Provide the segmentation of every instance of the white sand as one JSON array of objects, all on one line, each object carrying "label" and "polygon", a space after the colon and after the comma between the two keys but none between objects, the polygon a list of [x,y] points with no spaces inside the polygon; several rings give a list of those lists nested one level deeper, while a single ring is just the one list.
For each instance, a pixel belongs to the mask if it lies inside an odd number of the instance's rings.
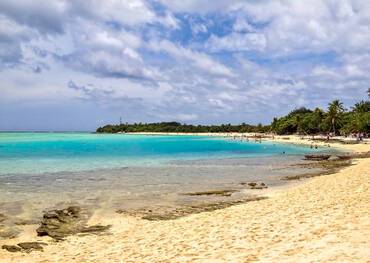
[{"label": "white sand", "polygon": [[[102,217],[97,213],[91,220],[91,224],[113,224],[111,235],[103,236],[73,236],[62,242],[52,243],[41,252],[21,253],[11,253],[0,249],[0,262],[370,262],[370,159],[359,159],[354,166],[347,167],[338,173],[314,178],[292,188],[270,194],[268,199],[231,207],[221,210],[193,215],[174,220],[152,222],[116,214]],[[5,244],[14,244],[20,241],[49,241],[49,238],[37,238],[33,227],[29,229],[28,235],[12,240],[0,241],[0,245]],[[369,145],[336,145],[335,146],[356,151],[370,151]],[[301,143],[311,143],[292,137],[288,142]]]}]

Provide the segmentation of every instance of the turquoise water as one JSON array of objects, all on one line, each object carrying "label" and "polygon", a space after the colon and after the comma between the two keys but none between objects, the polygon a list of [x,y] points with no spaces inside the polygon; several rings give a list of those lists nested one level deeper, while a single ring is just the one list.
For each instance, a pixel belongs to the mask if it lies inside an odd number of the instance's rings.
[{"label": "turquoise water", "polygon": [[[10,218],[18,218],[39,221],[44,211],[75,204],[91,210],[106,210],[110,213],[121,209],[133,211],[177,209],[178,207],[201,203],[240,200],[256,193],[247,189],[246,182],[263,182],[269,187],[281,186],[287,182],[280,177],[312,172],[295,164],[302,162],[302,154],[318,150],[287,144],[267,142],[249,142],[219,137],[193,136],[147,136],[115,134],[65,133],[0,133],[0,213]],[[217,189],[232,189],[237,191],[231,196],[189,196],[184,193],[214,190]],[[10,219],[7,227],[15,227]]]},{"label": "turquoise water", "polygon": [[68,172],[140,166],[159,166],[167,164],[172,161],[233,158],[246,157],[263,157],[280,155],[284,152],[288,155],[302,154],[313,151],[307,147],[298,146],[268,142],[257,143],[253,142],[243,142],[224,138],[200,136],[154,136],[111,134],[69,133],[0,133],[0,174],[38,174],[64,171]]}]

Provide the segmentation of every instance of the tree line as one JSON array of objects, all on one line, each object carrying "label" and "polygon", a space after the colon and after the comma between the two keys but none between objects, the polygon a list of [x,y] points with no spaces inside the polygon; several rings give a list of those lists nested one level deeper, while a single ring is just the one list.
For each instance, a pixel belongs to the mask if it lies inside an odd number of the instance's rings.
[{"label": "tree line", "polygon": [[141,123],[127,124],[111,125],[107,125],[103,127],[99,127],[97,130],[98,133],[107,133],[130,132],[147,132],[190,133],[215,133],[238,132],[269,132],[269,126],[267,125],[265,126],[261,124],[257,125],[250,125],[245,123],[238,125],[225,124],[219,125],[200,125],[182,124],[178,122],[161,122],[159,123]]},{"label": "tree line", "polygon": [[370,101],[362,101],[354,105],[350,110],[346,110],[343,105],[339,100],[335,100],[330,103],[326,112],[319,108],[312,110],[302,107],[304,108],[295,109],[287,115],[280,118],[276,118],[272,121],[270,130],[278,134],[307,134],[311,135],[316,134],[326,134],[331,133],[335,135],[348,135],[352,133],[370,133]]},{"label": "tree line", "polygon": [[[308,135],[323,134],[348,135],[352,133],[359,133],[370,134],[370,101],[364,100],[357,103],[348,109],[344,108],[343,103],[338,100],[334,100],[328,104],[326,111],[320,108],[310,109],[303,107],[295,109],[285,116],[278,118],[274,118],[271,124],[267,125],[257,124],[259,125],[252,125],[244,123],[237,125],[226,124],[218,125],[200,125],[182,124],[178,122],[143,123],[108,125],[97,129],[98,133],[138,132],[157,132],[190,133],[218,133],[237,132],[241,133],[248,132],[272,132],[278,134],[304,134]],[[370,87],[367,92],[370,98]]]}]

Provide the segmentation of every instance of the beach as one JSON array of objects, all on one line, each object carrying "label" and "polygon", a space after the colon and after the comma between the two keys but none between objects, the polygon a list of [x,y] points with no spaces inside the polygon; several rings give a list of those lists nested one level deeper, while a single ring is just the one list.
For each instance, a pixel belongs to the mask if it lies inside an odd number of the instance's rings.
[{"label": "beach", "polygon": [[[108,232],[100,235],[72,235],[59,242],[55,242],[49,237],[37,237],[35,231],[38,225],[27,226],[28,231],[16,238],[0,241],[0,245],[10,245],[28,241],[40,241],[46,243],[42,251],[32,251],[28,253],[16,252],[12,253],[2,249],[0,255],[0,262],[369,262],[370,258],[370,179],[370,158],[353,159],[353,164],[333,174],[316,177],[290,187],[268,192],[267,198],[209,212],[204,212],[190,215],[173,220],[152,221],[118,213],[106,214],[97,210],[89,220],[88,225],[112,225]],[[369,144],[346,144],[330,143],[330,147],[355,152],[366,152],[370,150]],[[312,145],[312,141],[296,136],[275,136],[273,140],[288,143]],[[327,142],[314,142],[321,147],[329,147]]]},{"label": "beach", "polygon": [[370,262],[370,0],[324,0],[310,1],[288,0],[219,0],[215,1],[175,0],[55,0],[0,0],[0,263],[189,263],[246,262],[283,263]]}]

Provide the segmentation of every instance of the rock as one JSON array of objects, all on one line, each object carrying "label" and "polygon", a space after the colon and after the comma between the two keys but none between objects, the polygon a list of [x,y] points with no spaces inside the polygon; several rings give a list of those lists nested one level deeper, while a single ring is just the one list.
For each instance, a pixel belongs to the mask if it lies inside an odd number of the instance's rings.
[{"label": "rock", "polygon": [[43,242],[22,242],[17,244],[22,250],[23,251],[30,252],[28,251],[34,250],[43,251],[43,246],[46,246],[47,244]]},{"label": "rock", "polygon": [[2,248],[10,252],[26,252],[28,253],[34,250],[41,251],[43,251],[43,246],[46,246],[47,244],[43,242],[21,242],[23,243],[19,243],[16,245],[3,245]]},{"label": "rock", "polygon": [[184,193],[184,195],[193,196],[204,196],[215,195],[228,197],[232,195],[236,190],[212,190],[210,191],[194,192],[188,193]]},{"label": "rock", "polygon": [[21,250],[21,248],[15,245],[4,245],[3,244],[2,249],[4,249],[10,252],[20,252]]},{"label": "rock", "polygon": [[249,198],[237,200],[217,202],[213,203],[204,203],[189,205],[182,207],[177,208],[173,210],[165,211],[157,211],[153,213],[147,213],[141,216],[142,219],[153,221],[164,220],[172,220],[189,215],[194,214],[205,212],[209,212],[217,210],[222,209],[235,205],[243,204],[249,202],[262,200],[268,197],[253,197],[255,196]]},{"label": "rock", "polygon": [[252,189],[260,189],[258,190],[263,189],[268,188],[265,186],[259,185],[249,188]]},{"label": "rock", "polygon": [[250,182],[246,183],[240,183],[243,185],[248,185],[249,187],[249,189],[261,189],[268,188],[266,184],[262,182],[261,183],[255,182]]},{"label": "rock", "polygon": [[58,210],[53,210],[45,213],[41,222],[40,227],[36,231],[39,236],[46,236],[46,235],[58,240],[62,239],[67,236],[79,233],[83,228],[87,221],[89,216],[79,207],[71,206],[66,209]]},{"label": "rock", "polygon": [[36,231],[39,236],[49,236],[57,240],[62,240],[67,236],[76,234],[81,233],[92,233],[97,234],[97,233],[105,231],[111,227],[109,226],[99,226],[101,225],[87,227],[86,225],[89,218],[90,217],[87,211],[77,206],[71,206],[67,208],[60,210],[53,210],[45,213],[41,222],[40,226]]}]

